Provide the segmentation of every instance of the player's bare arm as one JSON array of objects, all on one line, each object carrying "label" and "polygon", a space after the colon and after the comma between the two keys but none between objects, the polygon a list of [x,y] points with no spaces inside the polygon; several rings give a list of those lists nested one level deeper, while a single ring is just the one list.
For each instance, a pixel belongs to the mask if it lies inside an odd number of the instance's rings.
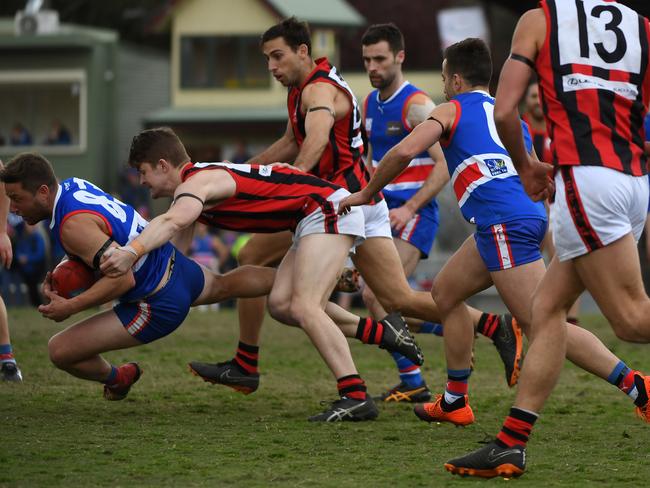
[{"label": "player's bare arm", "polygon": [[171,240],[173,236],[190,226],[197,220],[205,206],[215,205],[219,200],[227,198],[235,194],[236,186],[234,179],[225,171],[215,170],[199,172],[177,187],[174,194],[174,202],[168,211],[153,219],[136,239],[126,246],[108,250],[103,256],[100,270],[108,276],[118,276],[126,273],[141,256],[163,245]]},{"label": "player's bare arm", "polygon": [[435,108],[427,119],[419,125],[406,137],[389,151],[380,162],[368,185],[361,191],[349,196],[342,200],[339,206],[339,212],[343,213],[348,210],[350,206],[355,206],[367,204],[373,196],[402,172],[416,155],[437,143],[443,134],[448,132],[454,122],[456,110],[455,105],[451,103],[444,103]]},{"label": "player's bare arm", "polygon": [[[11,242],[7,232],[7,219],[9,211],[10,203],[9,199],[6,194],[4,184],[0,182],[0,264],[6,268],[10,268],[13,256]],[[0,159],[0,169],[4,168],[3,167],[2,161]]]},{"label": "player's bare arm", "polygon": [[552,171],[552,165],[532,160],[526,150],[518,110],[519,104],[524,95],[534,68],[532,64],[536,58],[546,34],[546,22],[542,9],[536,9],[528,12],[521,17],[513,36],[511,56],[505,63],[501,73],[497,93],[494,112],[495,122],[499,136],[512,159],[526,191],[533,200],[544,200],[552,193],[553,182],[550,178]]},{"label": "player's bare arm", "polygon": [[[47,304],[39,306],[39,311],[46,317],[56,321],[64,320],[75,313],[112,301],[125,293],[135,285],[134,275],[130,272],[117,278],[103,276],[87,290],[71,299],[65,299],[53,292],[47,278],[43,288],[44,295],[51,301]],[[61,241],[64,248],[67,252],[81,259],[86,265],[93,267],[96,255],[110,237],[103,220],[94,214],[88,213],[79,213],[68,218],[61,226]]]},{"label": "player's bare arm", "polygon": [[290,122],[288,122],[284,135],[261,153],[251,158],[247,163],[254,164],[269,164],[277,162],[291,162],[295,160],[299,150]]},{"label": "player's bare arm", "polygon": [[[392,228],[399,232],[405,227],[419,209],[425,205],[439,193],[449,179],[446,164],[439,165],[440,161],[444,162],[444,156],[439,144],[434,144],[427,151],[432,159],[436,164],[420,188],[403,206],[390,210],[389,215]],[[435,106],[429,97],[423,93],[419,93],[410,98],[406,113],[406,119],[409,127],[415,127],[428,118]]]},{"label": "player's bare arm", "polygon": [[307,172],[317,165],[329,141],[330,132],[338,116],[343,117],[351,108],[349,101],[343,96],[338,93],[338,89],[327,83],[312,83],[305,87],[302,94],[302,104],[300,109],[305,115],[305,131],[306,135],[296,159],[295,165],[298,169]]}]

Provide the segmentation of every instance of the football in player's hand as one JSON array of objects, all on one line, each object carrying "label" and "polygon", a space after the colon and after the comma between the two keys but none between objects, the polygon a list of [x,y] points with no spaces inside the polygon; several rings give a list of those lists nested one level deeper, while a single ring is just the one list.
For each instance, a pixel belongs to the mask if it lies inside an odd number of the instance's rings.
[{"label": "football in player's hand", "polygon": [[95,273],[91,268],[79,260],[65,258],[53,269],[51,277],[51,283],[53,290],[57,292],[60,296],[67,299],[72,298],[80,294],[92,286],[97,280]]}]

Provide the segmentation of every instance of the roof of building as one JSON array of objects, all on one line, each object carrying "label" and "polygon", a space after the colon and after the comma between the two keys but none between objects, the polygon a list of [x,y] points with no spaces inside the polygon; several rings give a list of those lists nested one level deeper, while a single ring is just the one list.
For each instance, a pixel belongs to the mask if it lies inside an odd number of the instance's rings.
[{"label": "roof of building", "polygon": [[353,26],[361,26],[366,24],[365,18],[353,7],[344,0],[264,0],[268,5],[282,17],[296,16],[298,19],[306,21],[314,25],[330,25]]},{"label": "roof of building", "polygon": [[59,28],[56,33],[48,34],[31,34],[17,35],[15,31],[15,23],[13,18],[0,18],[0,44],[4,46],[29,47],[38,46],[48,46],[52,47],[63,46],[90,46],[100,43],[111,43],[116,42],[118,38],[118,34],[113,30],[90,27],[72,24],[60,24]]}]

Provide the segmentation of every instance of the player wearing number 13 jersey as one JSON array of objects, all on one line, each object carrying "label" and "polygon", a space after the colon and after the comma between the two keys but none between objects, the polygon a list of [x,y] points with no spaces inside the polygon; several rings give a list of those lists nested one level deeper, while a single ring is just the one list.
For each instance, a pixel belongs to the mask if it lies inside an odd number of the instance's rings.
[{"label": "player wearing number 13 jersey", "polygon": [[[534,293],[531,324],[535,332],[521,376],[516,400],[495,441],[476,451],[448,462],[445,468],[456,474],[490,477],[501,475],[510,477],[523,474],[526,461],[525,448],[534,424],[560,373],[565,357],[570,351],[593,358],[593,354],[603,350],[591,341],[567,339],[564,325],[569,307],[586,288],[594,298],[619,338],[634,342],[650,343],[650,301],[643,287],[636,244],[644,225],[648,199],[647,170],[643,146],[643,122],[650,96],[649,50],[650,30],[648,21],[626,6],[607,0],[542,0],[539,8],[523,14],[513,36],[511,54],[502,71],[495,106],[496,127],[529,195],[536,199],[546,198],[555,189],[555,200],[551,208],[551,224],[557,255]],[[518,119],[518,105],[534,70],[538,74],[541,98],[551,140],[554,168],[532,159],[525,151]],[[611,357],[601,362],[597,370],[633,400],[639,417],[650,422],[650,378]],[[554,169],[554,184],[550,177]]]},{"label": "player wearing number 13 jersey", "polygon": [[[104,383],[104,397],[109,400],[122,400],[141,374],[137,363],[128,363],[117,368],[105,361],[99,354],[106,351],[129,348],[156,340],[174,331],[182,322],[193,304],[211,303],[236,296],[259,296],[267,293],[273,281],[273,270],[247,267],[223,276],[216,275],[187,258],[170,244],[165,245],[141,256],[129,272],[118,278],[102,276],[89,288],[73,298],[66,299],[54,293],[47,277],[43,292],[50,303],[38,307],[41,313],[52,320],[61,321],[78,312],[118,299],[117,306],[85,319],[56,334],[48,343],[50,358],[56,366],[78,377]],[[50,163],[39,154],[23,153],[15,157],[0,172],[12,210],[32,225],[50,218],[52,236],[70,256],[98,270],[101,256],[112,248],[130,243],[148,224],[134,209],[116,199],[88,181],[72,177],[58,183]]]}]

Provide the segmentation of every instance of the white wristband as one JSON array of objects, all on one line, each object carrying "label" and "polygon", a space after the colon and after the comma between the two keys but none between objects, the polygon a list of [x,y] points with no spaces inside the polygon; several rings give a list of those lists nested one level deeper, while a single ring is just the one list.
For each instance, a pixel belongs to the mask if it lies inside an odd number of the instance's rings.
[{"label": "white wristband", "polygon": [[138,258],[138,254],[134,248],[132,246],[128,245],[126,246],[121,246],[116,249],[118,249],[123,251],[128,252],[132,254],[136,257],[136,260]]}]

